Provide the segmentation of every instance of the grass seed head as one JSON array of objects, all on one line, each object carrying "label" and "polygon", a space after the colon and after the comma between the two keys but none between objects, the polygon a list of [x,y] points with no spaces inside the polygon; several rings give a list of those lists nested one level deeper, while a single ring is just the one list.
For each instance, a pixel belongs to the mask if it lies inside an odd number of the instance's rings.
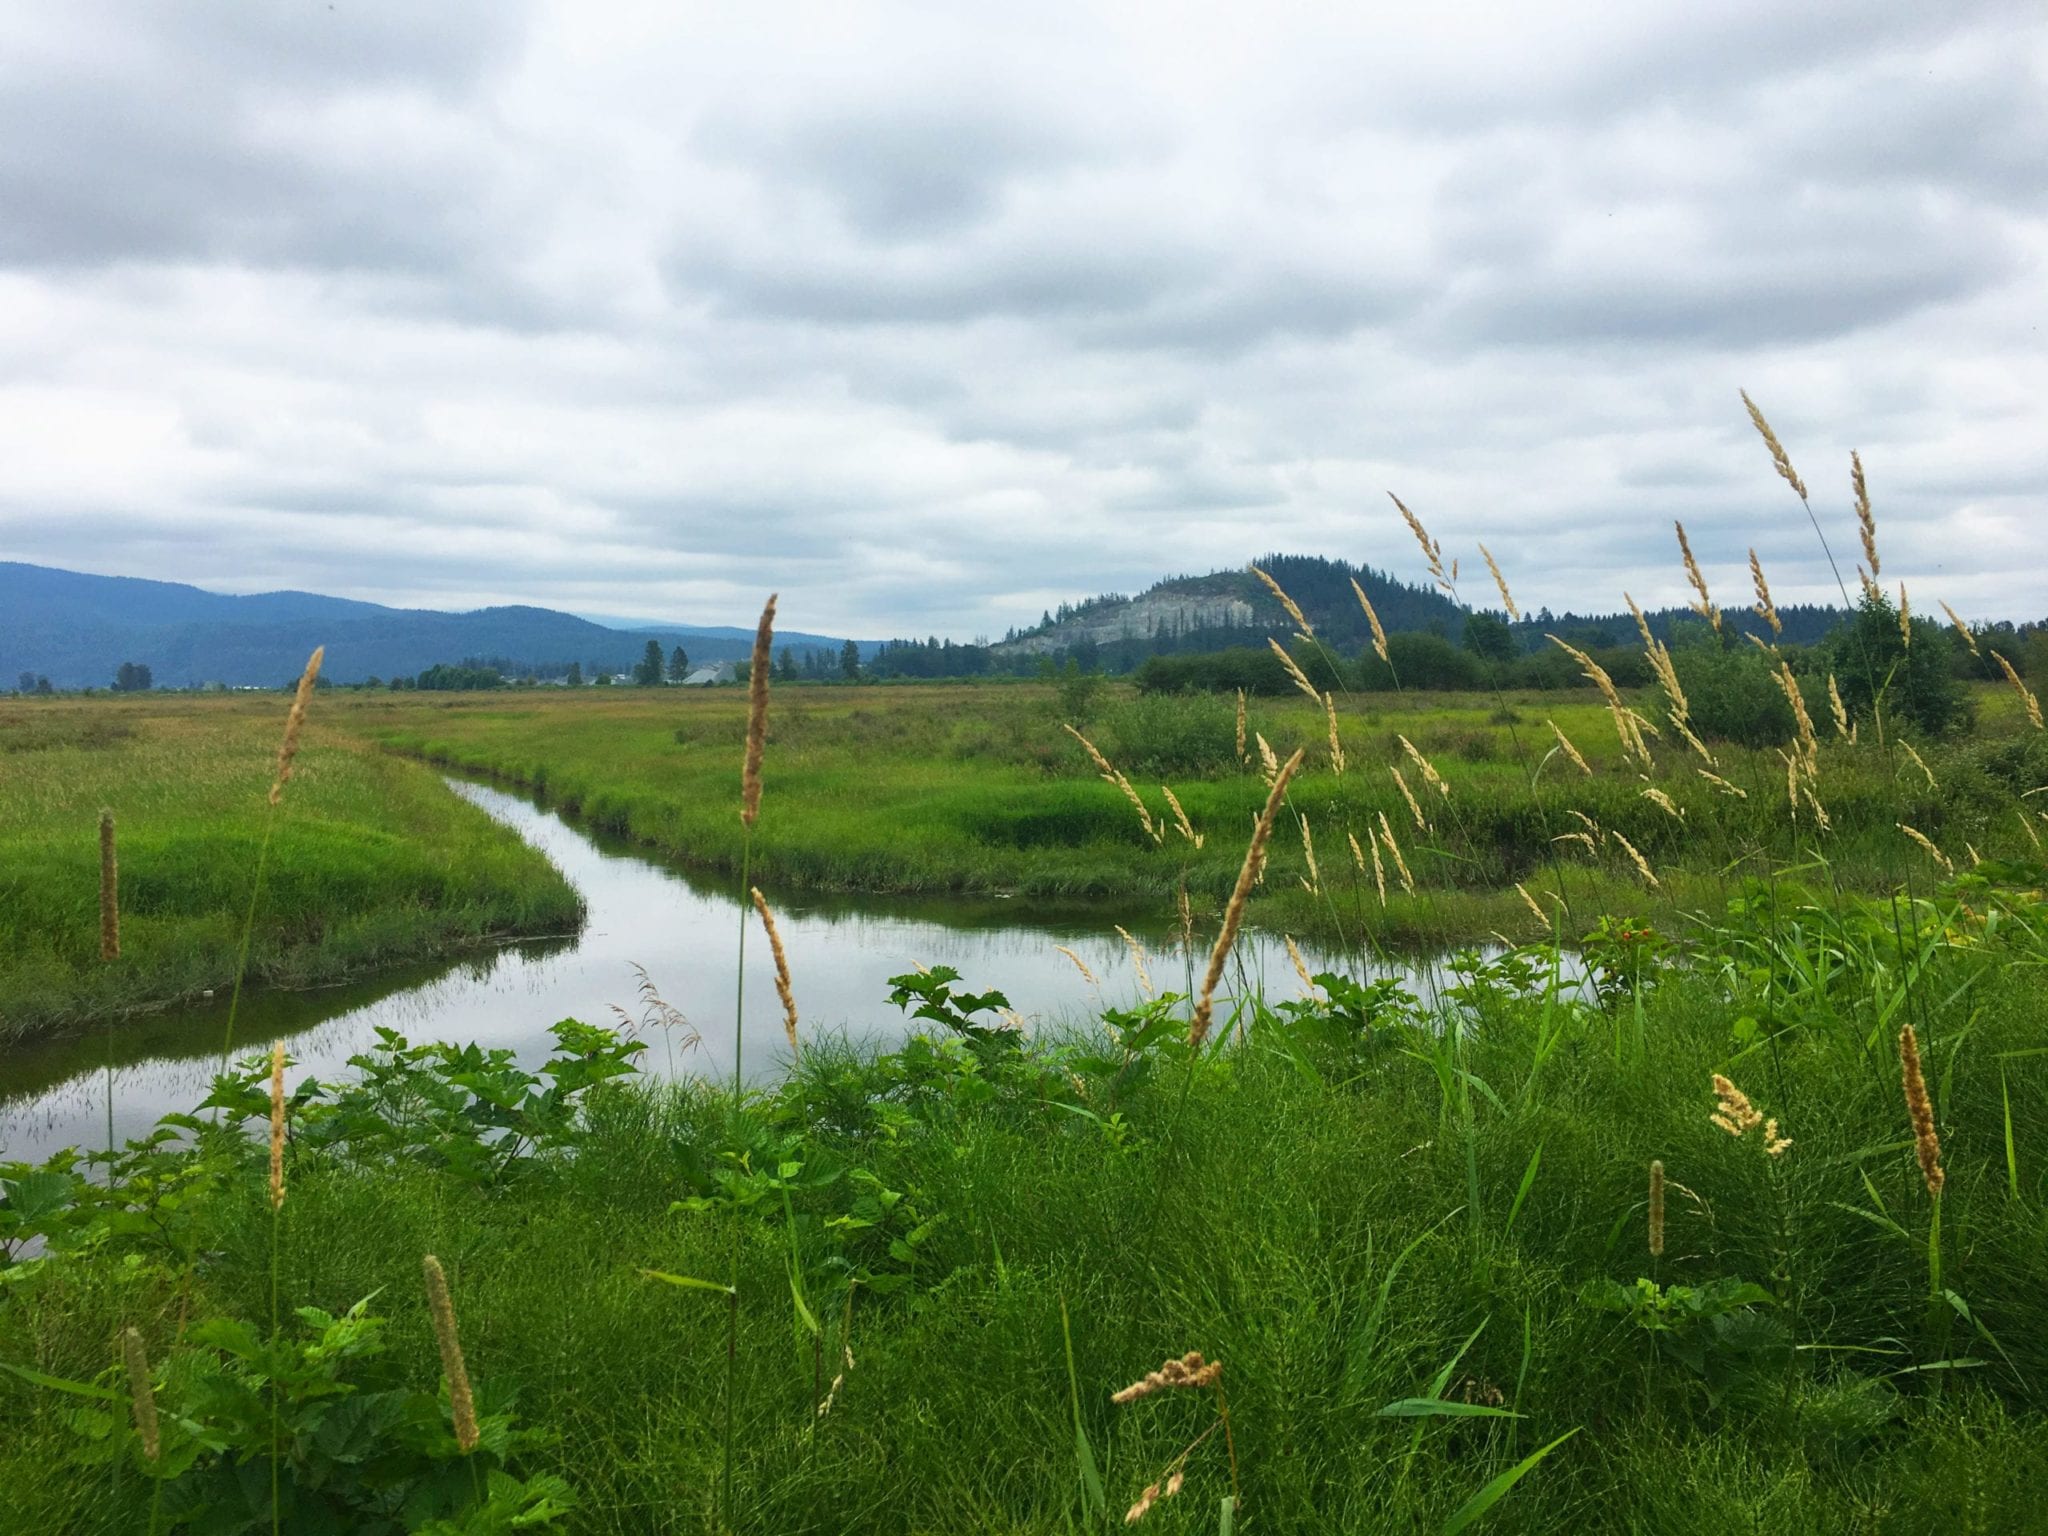
[{"label": "grass seed head", "polygon": [[1661,1160],[1652,1160],[1649,1166],[1648,1201],[1648,1246],[1651,1257],[1661,1257],[1665,1248],[1665,1183],[1664,1168]]},{"label": "grass seed head", "polygon": [[1174,815],[1177,829],[1181,834],[1195,849],[1199,850],[1204,845],[1205,837],[1194,829],[1181,803],[1170,787],[1162,785],[1162,792]]},{"label": "grass seed head", "polygon": [[269,803],[274,807],[280,802],[284,786],[291,778],[309,703],[316,686],[324,655],[324,645],[313,651],[299,681],[289,713],[276,767],[273,784],[269,792]]},{"label": "grass seed head", "polygon": [[1934,860],[1948,875],[1953,876],[1955,872],[1953,863],[1932,840],[1912,826],[1901,822],[1897,824],[1899,829]]},{"label": "grass seed head", "polygon": [[160,1429],[145,1342],[137,1329],[130,1327],[124,1330],[122,1339],[124,1362],[130,1389],[134,1425],[141,1440],[145,1458],[153,1464],[161,1457]]},{"label": "grass seed head", "polygon": [[1586,760],[1553,719],[1547,720],[1565,756],[1586,775],[1591,776],[1593,771]]},{"label": "grass seed head", "polygon": [[1874,538],[1874,522],[1865,474],[1857,452],[1851,451],[1852,470],[1851,475],[1852,491],[1862,547],[1872,576],[1881,575],[1881,566]]},{"label": "grass seed head", "polygon": [[280,1209],[285,1199],[283,1160],[285,1143],[286,1107],[284,1087],[285,1052],[281,1039],[274,1041],[271,1057],[270,1092],[269,1199],[274,1214]]},{"label": "grass seed head", "polygon": [[1717,1073],[1712,1076],[1712,1088],[1717,1100],[1717,1107],[1711,1116],[1712,1123],[1738,1139],[1750,1130],[1763,1123],[1763,1117],[1754,1107],[1745,1093],[1724,1076]]},{"label": "grass seed head", "polygon": [[1256,821],[1245,858],[1208,963],[1190,1024],[1189,1044],[1198,1048],[1205,1040],[1213,1023],[1213,996],[1241,924],[1246,903],[1259,874],[1268,840],[1288,785],[1303,760],[1303,752],[1298,748],[1276,773],[1265,805]]},{"label": "grass seed head", "polygon": [[1097,976],[1075,950],[1063,945],[1054,945],[1055,950],[1067,958],[1090,986],[1100,986]]},{"label": "grass seed head", "polygon": [[1941,1164],[1941,1149],[1932,1106],[1922,1071],[1917,1038],[1913,1025],[1909,1022],[1902,1027],[1899,1039],[1903,1092],[1914,1134],[1916,1156],[1930,1197],[1940,1198],[1945,1181],[1945,1172]]},{"label": "grass seed head", "polygon": [[801,1054],[798,1024],[799,1020],[786,953],[776,920],[761,891],[756,887],[751,890],[751,897],[769,941],[775,970],[775,982],[778,995],[783,1007],[785,1031],[793,1058]]},{"label": "grass seed head", "polygon": [[460,1448],[465,1455],[474,1450],[479,1439],[473,1396],[461,1345],[447,1280],[439,1259],[430,1254],[423,1257],[423,1272],[432,1323],[445,1377],[448,1383],[454,1432]]},{"label": "grass seed head", "polygon": [[1387,637],[1374,608],[1354,577],[1350,583],[1367,619],[1373,638],[1373,648],[1381,661],[1390,665]]},{"label": "grass seed head", "polygon": [[774,619],[778,594],[770,594],[759,619],[751,656],[749,675],[749,709],[743,768],[741,821],[751,829],[757,821],[761,796],[761,771],[765,747]]},{"label": "grass seed head", "polygon": [[1998,664],[2011,685],[2021,698],[2031,724],[2038,730],[2043,729],[2043,715],[2038,699],[2022,680],[2011,664],[1995,649],[1990,655]]},{"label": "grass seed head", "polygon": [[1626,837],[1618,831],[1610,830],[1609,835],[1627,854],[1646,883],[1653,888],[1661,888],[1660,883],[1643,856]]},{"label": "grass seed head", "polygon": [[103,963],[120,958],[118,875],[114,817],[112,811],[103,809],[99,817],[100,887],[100,952]]},{"label": "grass seed head", "polygon": [[1448,798],[1451,789],[1431,763],[1407,737],[1397,733],[1397,738],[1406,753],[1417,766],[1427,784],[1438,791],[1441,796]]},{"label": "grass seed head", "polygon": [[1483,557],[1502,597],[1504,606],[1512,622],[1520,622],[1521,614],[1513,598],[1503,575],[1497,563],[1483,542],[1479,547]]},{"label": "grass seed head", "polygon": [[1161,1391],[1176,1389],[1200,1390],[1214,1385],[1219,1378],[1223,1365],[1221,1361],[1207,1362],[1199,1351],[1191,1351],[1180,1357],[1167,1359],[1159,1369],[1149,1372],[1142,1378],[1112,1395],[1112,1402],[1123,1405]]},{"label": "grass seed head", "polygon": [[1406,893],[1413,894],[1415,887],[1411,873],[1384,811],[1380,811],[1378,815],[1381,838],[1388,853],[1393,859],[1397,874]]},{"label": "grass seed head", "polygon": [[1291,934],[1284,934],[1283,939],[1291,962],[1304,989],[1305,995],[1313,996],[1316,986],[1303,956]]},{"label": "grass seed head", "polygon": [[1766,621],[1775,636],[1782,633],[1782,622],[1773,602],[1756,550],[1752,547],[1749,551],[1749,562],[1756,599],[1753,611]]},{"label": "grass seed head", "polygon": [[1961,638],[1973,657],[1977,657],[1981,655],[1975,636],[1969,627],[1946,601],[1941,601],[1940,605],[1949,619],[1956,632]]},{"label": "grass seed head", "polygon": [[1237,759],[1241,763],[1247,761],[1247,706],[1246,691],[1240,687],[1236,692],[1235,746]]},{"label": "grass seed head", "polygon": [[1304,637],[1313,638],[1314,632],[1312,626],[1294,601],[1271,575],[1254,563],[1248,567],[1279,603]]},{"label": "grass seed head", "polygon": [[1682,522],[1674,522],[1677,538],[1688,579],[1697,594],[1697,600],[1691,605],[1696,613],[1708,620],[1717,636],[1721,629],[1721,616],[1719,608],[1713,603],[1701,569],[1692,552]]},{"label": "grass seed head", "polygon": [[1808,499],[1807,489],[1794,469],[1782,444],[1762,413],[1746,392],[1742,390],[1741,397],[1755,428],[1763,439],[1770,454],[1775,468],[1803,502]]},{"label": "grass seed head", "polygon": [[1429,825],[1420,806],[1409,787],[1399,767],[1394,765],[1389,765],[1389,771],[1400,790],[1402,796],[1410,811],[1418,831],[1427,833]]},{"label": "grass seed head", "polygon": [[1455,582],[1455,575],[1447,574],[1442,563],[1440,543],[1430,537],[1420,520],[1399,498],[1390,492],[1390,497],[1421,548],[1433,579],[1447,591],[1452,590]]},{"label": "grass seed head", "polygon": [[1154,995],[1154,987],[1148,969],[1146,952],[1142,944],[1127,930],[1119,925],[1113,925],[1129,950],[1137,979],[1143,992],[1148,998]]}]

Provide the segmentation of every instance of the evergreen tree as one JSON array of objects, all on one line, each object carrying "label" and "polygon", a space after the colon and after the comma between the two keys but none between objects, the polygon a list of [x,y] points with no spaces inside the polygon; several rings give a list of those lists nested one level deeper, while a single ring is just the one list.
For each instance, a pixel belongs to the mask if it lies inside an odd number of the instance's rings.
[{"label": "evergreen tree", "polygon": [[861,672],[859,648],[855,640],[849,639],[843,645],[840,655],[840,667],[843,677],[850,681],[857,681]]},{"label": "evergreen tree", "polygon": [[633,670],[633,679],[636,685],[646,687],[658,686],[662,682],[664,674],[664,660],[661,645],[657,640],[649,639],[646,644],[642,659]]},{"label": "evergreen tree", "polygon": [[679,683],[684,682],[689,673],[689,660],[682,645],[676,645],[668,658],[667,673],[670,682]]}]

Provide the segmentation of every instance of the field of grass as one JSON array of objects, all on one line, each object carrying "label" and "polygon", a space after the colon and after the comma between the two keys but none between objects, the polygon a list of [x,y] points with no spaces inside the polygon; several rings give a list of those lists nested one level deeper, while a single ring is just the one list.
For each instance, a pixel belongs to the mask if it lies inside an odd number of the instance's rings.
[{"label": "field of grass", "polygon": [[[1966,740],[1917,744],[1928,771],[1872,738],[1822,743],[1824,832],[1804,800],[1792,815],[1779,753],[1714,744],[1720,788],[1682,748],[1661,751],[1649,776],[1624,763],[1608,714],[1593,692],[1375,695],[1336,701],[1345,771],[1332,771],[1324,714],[1300,699],[1252,699],[1247,727],[1283,757],[1299,746],[1309,757],[1289,796],[1318,859],[1313,893],[1299,818],[1282,829],[1257,911],[1266,921],[1333,942],[1426,947],[1536,931],[1514,883],[1567,906],[1569,928],[1588,928],[1601,914],[1718,910],[1743,874],[1764,871],[1791,845],[1851,889],[1887,889],[1923,858],[1897,828],[1905,821],[1959,857],[2031,851],[2021,792],[2048,781],[2048,754],[2005,693],[1984,690],[1979,733]],[[764,822],[751,854],[765,885],[880,891],[1008,891],[1020,896],[1111,895],[1168,910],[1183,879],[1201,911],[1229,893],[1244,834],[1266,793],[1255,745],[1240,760],[1230,699],[1106,694],[1080,724],[1144,798],[1165,835],[1158,843],[1063,729],[1058,691],[1039,685],[781,689],[775,696],[766,782],[778,814]],[[738,872],[743,842],[728,790],[746,720],[743,691],[591,691],[384,701],[373,696],[339,701],[338,719],[399,751],[517,782],[603,827],[718,871]],[[1419,887],[1410,894],[1384,857],[1385,900],[1349,842],[1369,848],[1383,812]],[[1205,843],[1198,850],[1175,830],[1161,785],[1175,791]],[[1432,796],[1400,737],[1431,759],[1450,793]],[[1390,770],[1399,767],[1430,823],[1420,828]],[[1558,747],[1552,722],[1574,743],[1593,772],[1583,775]],[[1614,833],[1652,866],[1649,885]]]},{"label": "field of grass", "polygon": [[[1577,699],[1385,701],[1345,716],[1341,773],[1317,712],[1255,704],[1252,728],[1311,762],[1286,795],[1263,878],[1272,916],[1326,921],[1359,942],[1290,998],[1226,980],[1209,1038],[1188,998],[1167,992],[1071,1033],[1014,1033],[973,977],[906,972],[877,1014],[913,1013],[927,1031],[886,1055],[810,1036],[771,1089],[644,1083],[634,1040],[571,1021],[542,1073],[473,1047],[381,1041],[346,1083],[294,1087],[250,1061],[156,1140],[0,1169],[0,1487],[22,1528],[43,1531],[1107,1532],[1137,1520],[1158,1531],[1989,1533],[2030,1529],[2048,1463],[2048,1029],[2048,869],[2031,838],[2042,733],[1996,712],[1970,741],[1817,743],[1793,761],[1721,750],[1711,783],[1666,744],[1647,776],[1621,766],[1599,714]],[[1109,697],[1088,731],[1141,785],[1174,784],[1204,840],[1152,839],[1056,727],[1049,691],[813,689],[778,693],[753,873],[761,883],[1103,889],[1166,902],[1185,870],[1200,894],[1189,963],[1220,941],[1214,912],[1268,785],[1237,758],[1230,705]],[[666,694],[339,702],[322,717],[335,733],[525,779],[601,822],[721,866],[738,863],[739,699]],[[1484,901],[1504,902],[1529,942],[1435,961],[1416,992],[1375,971],[1370,948],[1401,921],[1448,940]],[[1170,1360],[1199,1384],[1117,1397]],[[1377,834],[1388,904],[1347,841]],[[1591,773],[1548,751],[1552,718],[1578,741]],[[1649,926],[1629,913],[1695,904]]]},{"label": "field of grass", "polygon": [[[286,706],[277,695],[246,699],[139,698],[0,703],[0,1039],[83,1024],[231,986],[262,840]],[[416,764],[399,760],[327,725],[318,698],[294,774],[278,808],[249,955],[249,977],[258,984],[295,987],[457,950],[495,936],[572,930],[580,919],[578,898],[546,860]],[[103,808],[115,814],[120,884],[120,959],[100,960],[98,815]]]},{"label": "field of grass", "polygon": [[[1779,904],[1576,987],[1540,945],[1455,976],[1437,1008],[1382,992],[1364,1009],[1339,985],[1293,1001],[1244,999],[1220,1043],[1187,1049],[1184,999],[1030,1046],[946,1028],[885,1058],[810,1041],[799,1072],[739,1107],[717,1089],[598,1082],[563,1116],[473,1059],[391,1061],[354,1097],[291,1103],[281,1213],[266,1201],[261,1064],[221,1100],[257,1132],[132,1153],[111,1196],[58,1172],[15,1169],[0,1230],[0,1485],[19,1530],[268,1529],[275,1449],[285,1530],[399,1530],[372,1515],[411,1499],[407,1529],[498,1531],[520,1510],[539,1528],[594,1532],[1106,1532],[1175,1468],[1186,1483],[1144,1517],[1159,1532],[1986,1533],[2035,1529],[2048,1459],[2048,1102],[2038,902],[1977,894],[1908,915],[1903,968],[1883,913],[1779,889]],[[443,1260],[482,1421],[481,1450],[460,1454],[419,1269],[427,1252]],[[1945,1183],[1931,1199],[1900,1082],[1898,1023],[1917,1019]],[[139,1444],[114,1338],[133,1326],[146,1346],[163,1447],[153,1463]],[[1188,1349],[1222,1363],[1222,1390],[1170,1390],[1121,1406],[1110,1395]],[[1728,1073],[1773,1123],[1732,1135],[1713,1122],[1712,1073]],[[566,1041],[561,1083],[605,1075],[608,1044]],[[1653,1158],[1665,1174],[1659,1249],[1646,1194]]]}]

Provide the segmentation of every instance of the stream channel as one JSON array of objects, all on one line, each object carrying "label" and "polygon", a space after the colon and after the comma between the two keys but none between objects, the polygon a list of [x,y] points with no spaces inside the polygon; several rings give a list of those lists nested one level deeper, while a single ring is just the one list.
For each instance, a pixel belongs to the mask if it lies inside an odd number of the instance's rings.
[{"label": "stream channel", "polygon": [[[438,1039],[510,1048],[530,1070],[549,1055],[551,1025],[566,1017],[617,1027],[621,1009],[649,1047],[638,1058],[642,1071],[663,1075],[731,1076],[739,908],[733,884],[582,827],[522,794],[453,778],[449,786],[542,850],[582,894],[588,915],[581,933],[506,944],[456,961],[404,968],[331,988],[245,991],[234,1031],[237,1060],[286,1039],[292,1084],[310,1072],[329,1082],[349,1075],[348,1059],[374,1044],[380,1026],[417,1041]],[[1166,914],[1098,903],[1046,904],[989,897],[906,898],[815,893],[771,894],[788,955],[804,1035],[823,1031],[886,1043],[910,1028],[888,999],[888,977],[922,966],[952,966],[969,990],[1001,989],[1031,1027],[1084,1022],[1106,1006],[1128,1006],[1142,998],[1133,958],[1113,926],[1120,921],[1143,940],[1156,987],[1184,992],[1187,978]],[[213,1002],[124,1019],[112,1035],[114,1063],[109,1085],[107,1036],[94,1033],[23,1043],[0,1056],[0,1161],[41,1159],[62,1148],[105,1146],[110,1092],[115,1139],[143,1137],[162,1114],[193,1109],[206,1096],[222,1050],[228,1011],[224,995]],[[789,1059],[768,945],[749,911],[744,1038],[749,1077],[780,1073]],[[1238,948],[1246,970],[1291,997],[1300,989],[1279,936],[1245,932]],[[644,1027],[638,968],[702,1038],[692,1046],[685,1030]],[[1056,945],[1075,950],[1098,980],[1091,983]]]}]

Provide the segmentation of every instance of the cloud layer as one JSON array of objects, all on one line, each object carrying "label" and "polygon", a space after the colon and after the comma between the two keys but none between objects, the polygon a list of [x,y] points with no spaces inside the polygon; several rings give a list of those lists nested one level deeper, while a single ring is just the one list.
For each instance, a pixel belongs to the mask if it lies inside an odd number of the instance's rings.
[{"label": "cloud layer", "polygon": [[1764,404],[1841,539],[1851,445],[1869,466],[1887,572],[1973,616],[2040,617],[2048,463],[2048,27],[2035,4],[1441,6],[1428,8],[733,7],[490,1],[261,7],[212,1],[155,9],[91,3],[24,9],[0,42],[0,556],[248,591],[290,586],[438,608],[509,601],[700,622],[744,622],[770,587],[803,629],[993,635],[1059,601],[1286,548],[1418,570],[1384,493],[1398,491],[1451,550],[1490,545],[1527,607],[1678,601],[1672,518],[1683,518],[1721,596],[1740,600],[1754,544],[1783,603],[1835,592],[1805,518],[1750,435],[1737,388]]}]

